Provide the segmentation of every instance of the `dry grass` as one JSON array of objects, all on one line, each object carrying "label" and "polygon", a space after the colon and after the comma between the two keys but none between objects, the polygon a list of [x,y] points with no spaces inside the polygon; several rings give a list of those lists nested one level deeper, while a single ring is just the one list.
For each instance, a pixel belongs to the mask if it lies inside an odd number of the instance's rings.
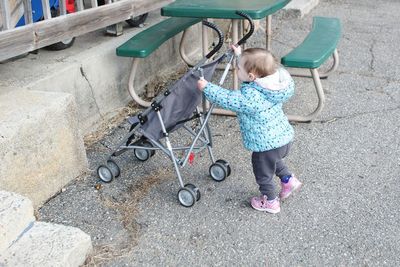
[{"label": "dry grass", "polygon": [[184,66],[173,72],[166,72],[159,74],[151,81],[145,86],[146,95],[145,99],[149,101],[151,99],[157,95],[165,90],[168,86],[170,84],[182,77],[184,73],[188,71],[188,67]]},{"label": "dry grass", "polygon": [[102,139],[107,135],[112,133],[114,128],[115,128],[123,122],[126,118],[135,114],[139,112],[140,108],[136,103],[132,102],[129,105],[123,108],[114,116],[111,119],[107,120],[103,120],[103,122],[98,126],[96,131],[87,135],[84,137],[84,141],[85,147],[90,147]]},{"label": "dry grass", "polygon": [[121,249],[114,247],[116,246],[108,245],[102,245],[104,246],[100,246],[94,247],[92,253],[88,258],[83,266],[85,267],[89,267],[100,266],[111,259],[119,258],[124,257],[122,256],[130,250],[128,249]]},{"label": "dry grass", "polygon": [[119,202],[115,201],[113,198],[104,196],[102,198],[103,205],[107,207],[118,211],[120,215],[120,219],[124,227],[128,233],[128,242],[122,242],[125,244],[116,244],[104,245],[95,247],[91,256],[89,256],[84,266],[100,266],[110,260],[117,258],[124,257],[138,244],[138,240],[140,229],[140,227],[136,221],[136,216],[138,213],[138,206],[140,202],[150,191],[154,186],[167,179],[173,176],[171,171],[163,169],[156,172],[151,175],[144,177],[137,183],[130,186],[124,194],[124,199],[127,201]]}]

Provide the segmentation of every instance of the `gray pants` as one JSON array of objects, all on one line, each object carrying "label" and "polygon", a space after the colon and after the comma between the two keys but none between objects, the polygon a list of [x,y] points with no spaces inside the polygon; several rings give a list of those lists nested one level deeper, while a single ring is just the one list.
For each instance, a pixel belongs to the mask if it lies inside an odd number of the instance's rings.
[{"label": "gray pants", "polygon": [[260,191],[262,195],[266,195],[268,199],[272,200],[276,198],[277,194],[274,183],[273,178],[275,174],[280,178],[292,174],[288,169],[283,160],[288,154],[292,143],[286,145],[272,150],[261,152],[252,152],[252,159],[253,171]]}]

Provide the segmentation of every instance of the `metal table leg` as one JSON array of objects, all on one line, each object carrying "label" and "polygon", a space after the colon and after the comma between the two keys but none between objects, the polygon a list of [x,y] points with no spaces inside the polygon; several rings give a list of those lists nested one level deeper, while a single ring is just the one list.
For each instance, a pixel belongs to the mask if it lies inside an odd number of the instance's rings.
[{"label": "metal table leg", "polygon": [[272,22],[272,15],[268,15],[266,18],[266,49],[269,51],[271,51],[271,44],[272,30],[272,26],[271,28]]},{"label": "metal table leg", "polygon": [[151,103],[140,98],[135,91],[134,86],[134,80],[139,62],[140,58],[134,58],[132,62],[132,66],[129,78],[128,85],[129,92],[134,101],[138,103],[140,105],[144,107],[149,107]]},{"label": "metal table leg", "polygon": [[[235,44],[239,41],[239,20],[236,19],[232,19],[232,43]],[[239,88],[239,85],[237,72],[236,63],[236,59],[234,59],[233,70],[233,87],[235,90]]]},{"label": "metal table leg", "polygon": [[290,121],[299,122],[309,122],[313,120],[321,111],[324,105],[325,101],[325,97],[320,78],[319,74],[317,69],[310,69],[311,75],[313,79],[314,84],[318,98],[318,102],[317,106],[314,111],[309,114],[304,116],[296,115],[287,115],[287,116]]}]

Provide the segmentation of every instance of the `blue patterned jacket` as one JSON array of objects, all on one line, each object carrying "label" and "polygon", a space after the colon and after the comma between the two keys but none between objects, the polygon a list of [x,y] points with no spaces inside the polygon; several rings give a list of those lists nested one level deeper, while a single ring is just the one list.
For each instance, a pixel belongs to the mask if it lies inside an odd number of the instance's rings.
[{"label": "blue patterned jacket", "polygon": [[294,131],[282,109],[283,102],[287,101],[294,93],[294,82],[290,75],[285,69],[281,68],[277,72],[279,90],[277,90],[275,84],[275,90],[268,89],[261,86],[262,81],[246,82],[242,83],[240,90],[230,90],[222,88],[209,82],[203,91],[207,99],[212,102],[223,108],[236,112],[239,121],[242,138],[245,148],[251,151],[258,152],[266,151],[284,146],[293,140],[294,135]]}]

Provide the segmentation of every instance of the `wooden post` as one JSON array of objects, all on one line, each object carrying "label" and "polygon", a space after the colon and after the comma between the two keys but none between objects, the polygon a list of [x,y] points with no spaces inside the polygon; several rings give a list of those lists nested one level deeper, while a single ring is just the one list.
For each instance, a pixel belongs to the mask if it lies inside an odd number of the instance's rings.
[{"label": "wooden post", "polygon": [[60,15],[64,15],[67,14],[66,7],[66,0],[61,0],[59,1]]},{"label": "wooden post", "polygon": [[51,18],[51,15],[49,1],[47,0],[41,0],[43,9],[43,14],[45,19],[47,19]]},{"label": "wooden post", "polygon": [[[0,0],[0,30],[2,30],[11,29],[15,27],[18,22],[24,14],[24,8],[22,0]],[[5,22],[7,19],[7,23]],[[7,27],[4,25],[8,25]]]},{"label": "wooden post", "polygon": [[6,30],[11,28],[11,22],[10,9],[8,0],[0,0],[0,4],[2,20],[2,26],[3,30]]},{"label": "wooden post", "polygon": [[23,0],[24,12],[25,25],[27,25],[33,23],[32,7],[31,2],[30,0]]},{"label": "wooden post", "polygon": [[75,3],[76,1],[77,10],[80,11],[84,10],[83,0],[76,0]]},{"label": "wooden post", "polygon": [[98,6],[97,0],[91,0],[91,7],[93,8]]}]

